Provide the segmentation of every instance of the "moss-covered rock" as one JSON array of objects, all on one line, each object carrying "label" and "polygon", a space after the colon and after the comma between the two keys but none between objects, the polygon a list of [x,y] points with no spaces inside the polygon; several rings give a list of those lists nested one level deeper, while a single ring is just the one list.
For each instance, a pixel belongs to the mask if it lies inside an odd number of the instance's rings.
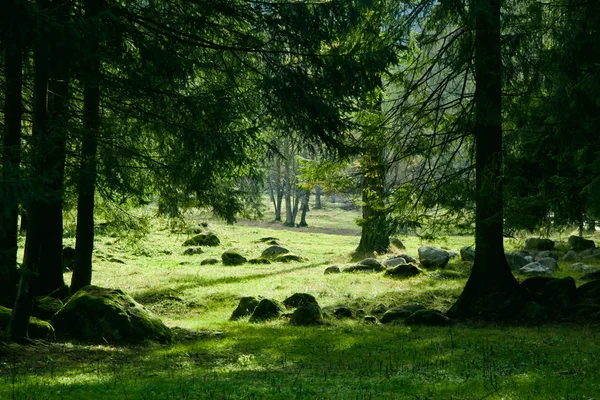
[{"label": "moss-covered rock", "polygon": [[218,237],[213,233],[209,232],[207,233],[199,234],[187,240],[183,243],[183,246],[216,246],[220,245],[220,241]]},{"label": "moss-covered rock", "polygon": [[221,256],[222,261],[224,265],[230,266],[239,265],[243,264],[247,262],[247,259],[238,252],[234,250],[226,250]]},{"label": "moss-covered rock", "polygon": [[327,267],[324,272],[325,275],[332,274],[336,274],[341,272],[340,268],[337,266],[329,266],[331,267]]},{"label": "moss-covered rock", "polygon": [[273,261],[276,262],[281,262],[285,263],[290,262],[302,262],[306,260],[302,257],[294,254],[288,253],[289,254],[285,254],[277,256]]},{"label": "moss-covered rock", "polygon": [[384,275],[392,278],[396,278],[400,279],[413,277],[418,275],[423,272],[417,267],[411,264],[405,264],[403,265],[399,265],[386,271]]},{"label": "moss-covered rock", "polygon": [[426,309],[423,305],[417,304],[413,304],[404,306],[396,307],[386,311],[380,319],[381,323],[386,324],[401,320],[403,321],[410,316],[416,312],[422,310]]},{"label": "moss-covered rock", "polygon": [[427,309],[423,310],[419,310],[411,315],[405,320],[405,324],[410,325],[440,326],[448,326],[453,324],[453,321],[436,310]]},{"label": "moss-covered rock", "polygon": [[[30,339],[34,339],[53,340],[55,337],[55,329],[50,323],[46,322],[32,316],[29,321],[28,332],[28,336]],[[12,310],[8,308],[0,306],[0,329],[5,332],[9,322]]]},{"label": "moss-covered rock", "polygon": [[285,299],[283,302],[284,305],[289,308],[294,308],[299,307],[305,304],[318,304],[317,300],[313,295],[305,293],[295,293],[295,294]]},{"label": "moss-covered rock", "polygon": [[248,296],[246,297],[242,297],[236,309],[232,313],[230,320],[234,321],[244,317],[252,314],[258,305],[260,301],[254,297]]},{"label": "moss-covered rock", "polygon": [[248,261],[250,264],[265,264],[263,265],[271,264],[271,261],[265,258],[261,257],[257,258],[251,259]]},{"label": "moss-covered rock", "polygon": [[218,264],[219,260],[214,258],[209,258],[202,261],[201,261],[200,265],[211,265]]},{"label": "moss-covered rock", "polygon": [[97,343],[138,343],[148,341],[153,341],[163,343],[172,342],[172,331],[157,317],[131,297],[120,290],[99,287],[90,285],[82,288],[74,295],[52,319],[52,324],[55,328],[59,337],[70,338]]},{"label": "moss-covered rock", "polygon": [[63,307],[63,303],[61,300],[53,298],[49,296],[40,296],[34,298],[34,302],[32,311],[32,315],[40,319],[49,321],[53,316],[57,312]]},{"label": "moss-covered rock", "polygon": [[285,309],[283,305],[279,302],[275,300],[266,298],[261,300],[254,310],[248,322],[260,322],[268,320],[273,319],[279,318],[283,313]]},{"label": "moss-covered rock", "polygon": [[323,323],[323,317],[320,306],[318,304],[310,303],[306,303],[297,308],[292,314],[290,318],[290,324],[294,325],[303,326],[308,326],[319,325]]},{"label": "moss-covered rock", "polygon": [[261,258],[273,259],[280,255],[284,254],[288,254],[290,251],[286,248],[277,245],[273,245],[264,250],[261,254]]},{"label": "moss-covered rock", "polygon": [[183,253],[183,255],[195,255],[202,254],[203,252],[203,250],[199,247],[188,247]]}]

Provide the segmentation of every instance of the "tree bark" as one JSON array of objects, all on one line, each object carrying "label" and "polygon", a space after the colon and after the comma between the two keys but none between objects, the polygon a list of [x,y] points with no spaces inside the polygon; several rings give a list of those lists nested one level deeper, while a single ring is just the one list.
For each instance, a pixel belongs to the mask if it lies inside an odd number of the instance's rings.
[{"label": "tree bark", "polygon": [[84,103],[82,149],[79,180],[78,185],[78,195],[75,264],[71,282],[71,292],[74,293],[81,288],[91,284],[92,274],[92,255],[94,243],[94,209],[95,203],[94,199],[96,176],[96,159],[100,121],[100,76],[98,22],[94,21],[97,17],[101,10],[98,0],[85,0],[85,17],[90,23],[91,28],[87,35],[88,42],[86,48],[90,53],[84,78]]},{"label": "tree bark", "polygon": [[23,22],[22,14],[13,0],[6,4],[6,10],[11,17],[7,23],[5,51],[5,86],[4,129],[2,163],[2,175],[0,183],[0,304],[11,308],[16,298],[18,275],[17,271],[18,227],[20,191],[19,185],[20,175],[21,149],[22,90],[22,82],[23,78],[22,69],[23,52],[19,21]]},{"label": "tree bark", "polygon": [[321,189],[319,186],[315,186],[315,209],[322,209],[321,196]]},{"label": "tree bark", "polygon": [[39,149],[43,154],[41,165],[44,169],[40,171],[44,177],[44,192],[45,200],[38,205],[45,211],[38,216],[37,222],[44,226],[45,235],[40,247],[39,284],[36,292],[40,295],[45,295],[64,285],[62,265],[63,203],[63,186],[65,162],[65,150],[69,118],[69,81],[70,77],[68,44],[70,39],[66,25],[70,18],[70,0],[53,1],[50,16],[57,21],[57,29],[50,34],[51,40],[49,47],[50,51],[50,74],[48,84],[48,126],[47,135],[38,143],[44,146]]},{"label": "tree bark", "polygon": [[306,219],[307,213],[309,210],[310,190],[306,190],[305,189],[304,194],[302,197],[301,216],[301,221],[300,219],[299,227],[304,227],[308,226]]},{"label": "tree bark", "polygon": [[502,142],[501,87],[502,72],[500,46],[500,0],[474,0],[475,21],[476,25],[475,50],[475,72],[476,76],[475,107],[476,181],[476,231],[475,235],[476,253],[472,272],[462,294],[449,311],[449,315],[460,318],[473,317],[489,319],[509,318],[518,302],[514,301],[518,293],[518,283],[512,274],[505,257],[503,243],[502,171]]},{"label": "tree bark", "polygon": [[[33,94],[33,118],[31,144],[31,155],[32,161],[31,174],[35,180],[32,184],[37,191],[30,193],[27,199],[28,221],[28,227],[23,262],[20,271],[20,278],[15,302],[7,329],[7,335],[14,340],[22,340],[27,337],[27,330],[32,307],[34,293],[38,279],[36,278],[39,268],[42,242],[43,224],[39,223],[45,211],[43,201],[43,191],[38,193],[40,184],[41,178],[45,165],[42,151],[48,132],[47,98],[49,74],[48,68],[49,52],[47,40],[47,35],[41,34],[39,39],[34,43],[34,71]],[[39,1],[38,4],[41,10],[46,10],[48,6],[48,1]]]}]

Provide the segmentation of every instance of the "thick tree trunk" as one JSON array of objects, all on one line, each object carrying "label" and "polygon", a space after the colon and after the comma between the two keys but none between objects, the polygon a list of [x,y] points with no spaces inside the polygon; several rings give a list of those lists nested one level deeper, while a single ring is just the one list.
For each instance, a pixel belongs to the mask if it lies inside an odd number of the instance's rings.
[{"label": "thick tree trunk", "polygon": [[452,317],[475,317],[488,319],[509,318],[518,303],[518,283],[512,274],[504,255],[503,238],[502,171],[501,77],[500,30],[500,0],[475,0],[475,19],[476,23],[475,56],[476,85],[475,100],[476,188],[476,253],[472,271],[464,290],[449,312]]},{"label": "thick tree trunk", "polygon": [[7,27],[7,37],[5,53],[5,86],[4,129],[2,163],[2,175],[0,182],[0,305],[11,307],[15,302],[18,278],[17,267],[18,208],[20,196],[19,182],[20,176],[21,147],[22,91],[22,69],[23,51],[18,23],[20,14],[13,1],[9,1],[6,7],[11,18]]},{"label": "thick tree trunk", "polygon": [[63,203],[63,186],[65,162],[65,150],[68,126],[69,112],[69,81],[70,77],[69,62],[70,56],[67,45],[69,38],[66,25],[70,18],[70,0],[53,1],[52,15],[61,26],[52,34],[52,41],[50,45],[50,78],[48,84],[48,135],[40,142],[44,147],[39,150],[44,152],[43,160],[41,164],[44,168],[42,172],[45,176],[44,194],[47,198],[40,204],[45,211],[38,216],[38,223],[43,224],[45,233],[40,249],[40,261],[38,294],[45,295],[64,285],[62,265]]},{"label": "thick tree trunk", "polygon": [[[378,253],[384,253],[388,251],[390,234],[386,216],[385,197],[385,179],[387,170],[385,162],[385,137],[383,128],[379,125],[379,120],[375,119],[371,126],[365,127],[363,133],[364,149],[361,155],[362,175],[362,207],[361,238],[355,253],[356,257]],[[368,106],[372,108],[374,115],[381,114],[382,100],[380,96],[376,101],[372,101]]]},{"label": "thick tree trunk", "polygon": [[92,274],[92,256],[94,241],[94,199],[96,176],[96,158],[100,120],[99,110],[100,102],[100,90],[99,86],[100,68],[98,55],[99,47],[98,29],[97,22],[93,21],[101,11],[97,0],[85,0],[85,15],[87,20],[91,22],[92,27],[88,33],[87,51],[91,52],[84,77],[84,104],[82,150],[78,191],[75,265],[71,282],[71,290],[73,294],[80,288],[91,284]]},{"label": "thick tree trunk", "polygon": [[[20,277],[17,295],[7,330],[7,335],[15,340],[22,340],[27,337],[27,331],[32,305],[40,261],[40,249],[43,241],[42,236],[44,227],[39,221],[45,210],[43,206],[43,191],[38,193],[42,174],[45,166],[42,151],[48,132],[47,99],[49,74],[48,69],[48,59],[49,53],[44,35],[34,44],[34,72],[33,95],[33,117],[31,147],[31,156],[32,160],[31,171],[34,180],[35,193],[30,193],[27,199],[28,221],[28,227],[23,262],[20,271]],[[39,2],[40,9],[47,9],[48,2]]]}]

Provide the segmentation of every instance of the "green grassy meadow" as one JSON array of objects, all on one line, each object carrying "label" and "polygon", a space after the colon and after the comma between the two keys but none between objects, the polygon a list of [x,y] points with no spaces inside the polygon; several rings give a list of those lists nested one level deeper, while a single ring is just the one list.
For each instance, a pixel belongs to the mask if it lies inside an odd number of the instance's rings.
[{"label": "green grassy meadow", "polygon": [[[284,319],[254,325],[245,320],[230,322],[228,318],[242,296],[263,296],[281,300],[297,292],[313,293],[322,307],[345,304],[371,315],[378,308],[418,303],[445,311],[459,295],[469,273],[469,264],[454,259],[444,272],[427,272],[412,279],[394,280],[377,273],[323,275],[325,267],[351,265],[350,255],[357,246],[360,232],[354,223],[359,213],[341,209],[339,204],[326,203],[323,210],[311,210],[308,217],[309,228],[283,228],[267,210],[265,221],[242,221],[230,227],[201,213],[190,213],[184,223],[176,225],[155,217],[148,237],[131,241],[101,234],[96,239],[93,283],[99,286],[120,288],[160,316],[175,331],[175,344],[125,347],[71,343],[41,343],[35,346],[8,345],[8,354],[0,362],[0,399],[393,399],[600,399],[600,332],[598,324],[548,324],[540,326],[500,326],[488,324],[459,324],[445,328],[371,325],[355,320],[329,320],[323,327],[291,327]],[[278,238],[283,245],[309,261],[282,264],[229,266],[199,264],[205,258],[218,258],[225,249],[237,249],[248,258],[258,257],[266,245],[257,240],[269,236]],[[204,253],[185,257],[182,244],[203,221],[221,240],[220,247],[203,247]],[[474,242],[471,236],[440,239],[435,245],[454,251]],[[422,243],[417,236],[400,237],[413,257]],[[519,248],[520,240],[509,240],[507,248]]]}]

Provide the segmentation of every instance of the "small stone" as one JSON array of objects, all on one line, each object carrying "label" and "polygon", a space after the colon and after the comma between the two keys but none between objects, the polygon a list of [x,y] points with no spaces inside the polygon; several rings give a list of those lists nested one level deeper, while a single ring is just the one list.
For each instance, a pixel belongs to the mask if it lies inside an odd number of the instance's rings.
[{"label": "small stone", "polygon": [[582,237],[571,235],[568,239],[568,243],[571,248],[576,251],[581,251],[595,248],[595,243],[593,240],[589,240]]},{"label": "small stone", "polygon": [[277,245],[273,245],[264,250],[261,255],[262,258],[273,259],[280,255],[289,253],[290,251],[287,249],[283,247]]},{"label": "small stone", "polygon": [[586,265],[582,263],[575,263],[571,265],[570,270],[573,271],[581,272],[586,273],[595,272],[600,270],[598,267],[590,265]]},{"label": "small stone", "polygon": [[331,267],[327,267],[324,272],[325,275],[332,274],[337,274],[341,272],[340,268],[337,266],[329,266]]},{"label": "small stone", "polygon": [[318,304],[316,298],[312,295],[305,293],[295,293],[295,294],[285,299],[283,302],[284,305],[289,308],[295,308],[308,303],[314,304]]},{"label": "small stone", "polygon": [[294,254],[288,253],[287,254],[283,254],[276,257],[273,261],[276,262],[281,262],[285,263],[290,262],[302,262],[306,260],[302,257]]},{"label": "small stone", "polygon": [[558,265],[555,259],[551,257],[541,257],[543,258],[539,258],[537,262],[543,266],[552,270],[557,269],[558,267]]},{"label": "small stone", "polygon": [[381,318],[381,323],[386,324],[390,323],[394,321],[403,320],[407,318],[411,315],[420,310],[425,310],[426,308],[419,304],[415,304],[411,305],[403,306],[393,308],[385,312]]},{"label": "small stone", "polygon": [[402,241],[400,239],[396,238],[390,238],[390,245],[398,249],[403,250],[406,248]]},{"label": "small stone", "polygon": [[262,299],[256,307],[253,312],[248,322],[259,322],[279,318],[283,313],[285,309],[282,304],[275,300],[271,299]]},{"label": "small stone", "polygon": [[239,265],[243,264],[247,262],[247,259],[237,252],[238,251],[232,250],[226,250],[221,256],[222,261],[224,265],[231,266]]},{"label": "small stone", "polygon": [[399,265],[406,265],[407,263],[405,259],[401,256],[396,256],[385,261],[383,264],[386,267],[395,267]]},{"label": "small stone", "polygon": [[400,265],[391,269],[387,270],[384,275],[394,278],[408,278],[416,276],[423,272],[417,267],[411,264],[406,264],[404,265]]},{"label": "small stone", "polygon": [[250,259],[248,262],[251,264],[263,264],[268,265],[266,264],[271,264],[271,261],[265,258],[259,257],[260,258]]},{"label": "small stone", "polygon": [[471,262],[475,260],[475,249],[471,246],[465,246],[460,249],[460,254],[462,262],[463,261],[467,261]]},{"label": "small stone", "polygon": [[187,256],[195,255],[203,253],[203,250],[199,247],[189,247],[191,248],[187,248],[183,253],[183,255],[189,255]]},{"label": "small stone", "polygon": [[553,273],[552,269],[544,266],[538,262],[532,262],[519,269],[520,272],[524,274],[551,274]]},{"label": "small stone", "polygon": [[241,298],[237,307],[232,313],[230,320],[234,321],[244,317],[252,314],[256,308],[260,301],[254,297],[249,296]]},{"label": "small stone", "polygon": [[448,264],[449,260],[449,255],[446,251],[429,246],[423,246],[418,249],[420,265],[428,269],[444,268]]},{"label": "small stone", "polygon": [[219,263],[219,260],[218,260],[214,258],[210,258],[206,259],[203,259],[205,260],[201,261],[200,265],[213,265]]},{"label": "small stone", "polygon": [[563,261],[567,261],[567,262],[576,260],[578,257],[576,252],[572,250],[569,250],[563,257]]},{"label": "small stone", "polygon": [[528,250],[539,250],[537,251],[552,250],[554,247],[554,241],[544,238],[528,238],[525,244],[525,248]]},{"label": "small stone", "polygon": [[300,326],[308,326],[319,325],[323,323],[323,317],[320,306],[317,304],[310,303],[306,303],[297,308],[293,313],[290,318],[290,324]]},{"label": "small stone", "polygon": [[448,326],[453,324],[453,321],[447,317],[437,310],[426,309],[417,311],[410,316],[405,320],[405,324],[410,325],[440,326]]}]

